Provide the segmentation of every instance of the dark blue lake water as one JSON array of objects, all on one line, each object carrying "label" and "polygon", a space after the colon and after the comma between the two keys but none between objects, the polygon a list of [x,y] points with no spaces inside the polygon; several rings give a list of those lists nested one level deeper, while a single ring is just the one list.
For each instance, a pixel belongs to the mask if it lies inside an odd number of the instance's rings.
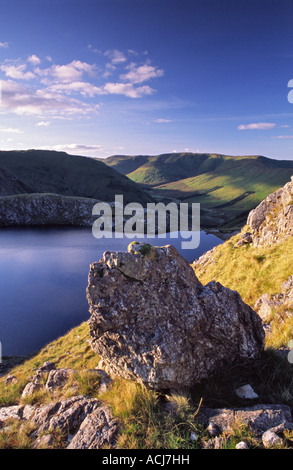
[{"label": "dark blue lake water", "polygon": [[[11,355],[21,355],[34,352],[89,318],[88,305],[86,298],[86,292],[89,264],[100,259],[105,251],[125,251],[132,240],[126,238],[122,239],[95,239],[92,234],[91,228],[23,228],[0,228],[0,340],[2,347],[2,356]],[[192,261],[208,250],[223,242],[214,235],[200,231],[200,243],[197,249],[181,249],[181,237],[171,239],[168,233],[165,238],[145,240],[154,245],[160,245],[173,244],[188,261]]]}]

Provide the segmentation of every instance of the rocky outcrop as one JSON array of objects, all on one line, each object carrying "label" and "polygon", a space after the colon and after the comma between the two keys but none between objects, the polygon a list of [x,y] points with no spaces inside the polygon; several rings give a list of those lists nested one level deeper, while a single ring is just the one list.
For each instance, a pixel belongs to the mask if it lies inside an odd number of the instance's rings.
[{"label": "rocky outcrop", "polygon": [[100,201],[88,198],[64,196],[57,194],[34,194],[19,194],[11,196],[0,197],[0,226],[31,225],[70,225],[91,226],[96,218],[92,216],[92,210],[95,203]]},{"label": "rocky outcrop", "polygon": [[283,282],[281,285],[281,292],[273,295],[269,295],[268,293],[263,294],[254,304],[254,309],[259,315],[264,323],[265,327],[269,332],[270,328],[270,323],[274,317],[278,316],[280,324],[288,317],[292,317],[293,313],[293,276],[290,276],[287,281]]},{"label": "rocky outcrop", "polygon": [[[6,423],[12,420],[18,420],[29,423],[33,429],[32,434],[34,448],[48,448],[55,447],[54,435],[58,434],[61,438],[60,447],[71,449],[98,449],[104,447],[110,448],[115,447],[119,428],[119,420],[113,417],[112,413],[108,406],[99,399],[87,397],[82,395],[74,395],[68,398],[60,398],[57,391],[63,392],[71,379],[71,392],[75,391],[72,377],[77,371],[70,369],[56,369],[54,363],[46,361],[35,373],[25,387],[22,393],[22,400],[33,397],[35,393],[44,390],[48,391],[53,400],[45,405],[16,405],[0,408],[0,430],[5,429]],[[104,371],[96,369],[86,371],[101,378],[97,392],[103,392],[110,384],[111,380]],[[6,386],[11,386],[12,381],[6,381]]]},{"label": "rocky outcrop", "polygon": [[[122,429],[120,421],[114,417],[108,405],[102,400],[78,394],[66,398],[67,386],[66,380],[74,371],[70,369],[56,369],[52,362],[47,362],[35,372],[29,383],[37,383],[50,391],[51,401],[41,404],[21,404],[4,407],[0,407],[0,433],[9,433],[9,428],[14,421],[19,422],[18,429],[22,428],[29,424],[30,446],[35,449],[49,448],[78,449],[115,449]],[[271,447],[283,445],[286,432],[292,431],[293,427],[291,410],[289,406],[281,404],[270,404],[256,403],[258,395],[254,393],[240,396],[238,387],[234,392],[245,404],[249,400],[253,402],[254,406],[243,406],[219,408],[200,407],[190,423],[191,429],[201,427],[208,439],[204,438],[197,445],[202,448],[222,448],[232,435],[237,439],[234,432],[234,428],[240,425],[249,428],[252,435],[258,442],[259,447]],[[180,413],[177,400],[172,401],[172,397],[166,396],[160,406],[160,413],[165,414],[170,413],[174,417]],[[249,444],[244,441],[239,441],[235,448],[249,448]],[[109,385],[109,378],[100,370],[95,370]],[[190,440],[198,441],[198,435],[192,431],[190,436]],[[54,377],[54,387],[47,387]],[[250,385],[244,385],[241,390],[250,388],[254,392]],[[61,395],[55,394],[57,387]],[[6,386],[10,387],[12,382],[7,382]],[[48,375],[47,381],[43,379]]]},{"label": "rocky outcrop", "polygon": [[32,434],[34,441],[33,448],[47,448],[54,447],[54,434],[59,433],[63,442],[61,447],[71,449],[98,449],[106,446],[108,448],[115,447],[119,425],[118,419],[113,418],[112,414],[109,408],[99,400],[82,396],[74,396],[69,398],[51,402],[48,404],[39,406],[27,405],[18,405],[0,408],[0,433],[2,428],[5,429],[6,423],[12,420],[20,420],[24,422],[29,422],[31,426],[35,429]]},{"label": "rocky outcrop", "polygon": [[[93,208],[96,203],[100,203],[101,201],[89,198],[47,193],[32,193],[30,194],[18,194],[7,196],[0,196],[0,227],[6,226],[39,225],[58,225],[87,226],[91,227],[95,221],[99,218],[100,214],[96,215],[92,215]],[[112,217],[110,220],[110,225],[114,231],[118,230],[115,225],[119,218],[118,227],[124,231],[124,225],[133,216],[124,213],[125,205],[119,206],[119,216],[115,217],[115,213],[116,201],[108,202],[112,212]],[[148,208],[142,208],[143,212],[143,217],[141,221],[142,230],[146,233],[148,220]],[[170,231],[170,216],[168,212],[166,214],[166,231]],[[158,223],[154,219],[154,231],[158,234]]]},{"label": "rocky outcrop", "polygon": [[[278,404],[259,404],[251,407],[241,408],[225,408],[219,409],[203,408],[196,419],[205,427],[211,438],[204,443],[203,447],[209,449],[221,449],[225,443],[225,439],[229,441],[231,435],[233,435],[233,428],[241,423],[243,425],[250,429],[258,442],[266,448],[279,446],[283,443],[282,434],[286,431],[293,429],[292,414],[289,406]],[[240,442],[237,448],[249,448],[245,442]]]},{"label": "rocky outcrop", "polygon": [[146,244],[132,243],[127,253],[114,253],[106,252],[100,261],[93,263],[90,267],[87,297],[91,316],[89,322],[92,348],[102,359],[106,372],[139,382],[153,389],[170,389],[187,388],[207,377],[228,363],[246,358],[251,359],[256,358],[264,347],[264,333],[261,320],[253,310],[243,302],[238,293],[213,282],[203,286],[196,277],[192,268],[173,246],[155,247]]},{"label": "rocky outcrop", "polygon": [[272,245],[281,241],[285,238],[293,235],[293,175],[290,180],[284,187],[279,189],[265,198],[256,208],[249,213],[247,223],[251,230],[252,242],[254,246],[268,245]]}]

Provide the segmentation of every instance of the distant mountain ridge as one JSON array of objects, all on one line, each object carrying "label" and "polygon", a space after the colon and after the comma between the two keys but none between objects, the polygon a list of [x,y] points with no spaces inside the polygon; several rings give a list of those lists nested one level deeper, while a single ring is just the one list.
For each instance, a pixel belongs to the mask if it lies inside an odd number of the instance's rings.
[{"label": "distant mountain ridge", "polygon": [[142,155],[132,156],[115,155],[104,160],[106,164],[138,183],[158,200],[174,200],[178,202],[197,202],[201,204],[201,223],[205,227],[241,228],[245,221],[249,212],[259,204],[266,196],[285,184],[293,173],[293,160],[276,160],[261,156],[232,156],[219,154],[179,153],[169,153],[153,156]]},{"label": "distant mountain ridge", "polygon": [[92,216],[93,206],[100,201],[113,203],[116,195],[122,195],[124,204],[132,202],[140,203],[144,207],[154,200],[140,186],[115,170],[101,162],[91,158],[71,155],[61,152],[34,150],[26,151],[0,151],[0,226],[31,225],[58,225],[91,226],[96,218]]},{"label": "distant mountain ridge", "polygon": [[137,202],[144,204],[152,201],[151,196],[145,193],[137,184],[100,161],[90,158],[68,154],[63,152],[36,150],[29,150],[25,151],[0,151],[0,196],[10,196],[15,194],[42,193],[58,194],[64,196],[89,198],[111,202],[115,200],[115,195],[121,193],[124,197],[124,203]]}]

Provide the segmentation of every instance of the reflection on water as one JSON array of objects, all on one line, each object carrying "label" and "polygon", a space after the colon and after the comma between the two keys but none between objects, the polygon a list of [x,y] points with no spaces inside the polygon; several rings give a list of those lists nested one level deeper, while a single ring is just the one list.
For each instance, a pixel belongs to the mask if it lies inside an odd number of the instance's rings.
[{"label": "reflection on water", "polygon": [[[100,259],[105,251],[125,251],[131,239],[94,239],[90,228],[32,228],[24,227],[22,228],[5,228],[0,230],[0,341],[2,345],[2,355],[20,355],[34,352],[49,342],[65,333],[70,329],[89,318],[86,290],[89,264]],[[200,246],[194,250],[181,250],[181,238],[170,238],[169,233],[165,238],[155,239],[144,239],[149,243],[162,246],[168,244],[174,245],[188,261],[192,261],[208,250],[222,241],[215,236],[200,232]]]}]

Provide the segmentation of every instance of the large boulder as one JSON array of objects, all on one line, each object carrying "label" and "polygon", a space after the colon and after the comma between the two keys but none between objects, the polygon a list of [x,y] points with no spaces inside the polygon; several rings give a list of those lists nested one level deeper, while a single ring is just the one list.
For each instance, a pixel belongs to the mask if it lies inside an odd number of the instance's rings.
[{"label": "large boulder", "polygon": [[238,293],[213,282],[203,286],[196,277],[192,268],[173,246],[153,247],[147,244],[131,243],[127,252],[105,252],[101,260],[90,265],[87,296],[91,316],[89,322],[92,348],[101,358],[106,372],[139,382],[153,389],[177,389],[190,387],[235,360],[257,358],[264,347],[264,332],[260,318],[249,306],[244,303]]}]

